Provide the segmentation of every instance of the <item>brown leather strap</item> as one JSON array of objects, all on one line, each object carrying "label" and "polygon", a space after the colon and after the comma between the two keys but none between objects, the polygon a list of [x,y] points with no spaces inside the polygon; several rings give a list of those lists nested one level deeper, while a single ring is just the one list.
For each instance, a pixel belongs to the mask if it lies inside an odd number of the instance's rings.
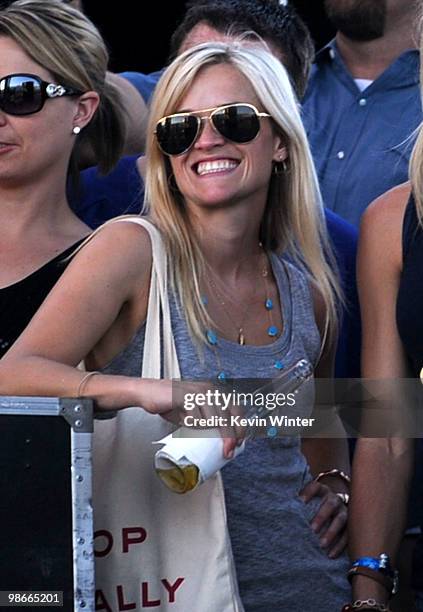
[{"label": "brown leather strap", "polygon": [[392,593],[393,585],[393,580],[389,577],[378,571],[367,567],[360,566],[356,566],[351,568],[348,572],[348,578],[351,583],[353,576],[360,575],[365,576],[377,582],[383,586],[388,592],[390,594]]}]

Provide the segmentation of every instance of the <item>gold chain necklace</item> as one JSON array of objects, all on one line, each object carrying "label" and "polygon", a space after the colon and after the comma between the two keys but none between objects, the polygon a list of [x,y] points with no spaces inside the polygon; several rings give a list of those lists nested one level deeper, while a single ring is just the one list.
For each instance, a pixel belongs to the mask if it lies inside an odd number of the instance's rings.
[{"label": "gold chain necklace", "polygon": [[238,331],[238,344],[243,345],[245,344],[245,338],[243,329],[245,320],[250,302],[244,308],[241,320],[239,326],[233,319],[226,307],[226,303],[220,294],[217,287],[215,283],[210,276],[207,280],[213,290],[217,300],[222,307],[222,310],[227,317],[233,327],[235,327]]},{"label": "gold chain necklace", "polygon": [[[237,340],[239,345],[245,345],[245,341],[244,324],[249,306],[255,301],[248,302],[243,310],[241,321],[239,326],[234,320],[227,308],[227,304],[210,274],[207,279],[210,286],[213,290],[216,298],[227,318],[231,324],[237,331],[238,336]],[[268,313],[269,319],[269,325],[266,331],[270,337],[276,337],[279,333],[279,329],[274,325],[273,318],[273,301],[270,297],[269,293],[268,278],[269,272],[267,262],[266,253],[263,251],[264,264],[261,273],[263,279],[266,298],[265,297],[264,305]],[[217,335],[211,330],[207,330],[207,339],[211,345],[217,345]],[[203,303],[207,306],[207,299],[203,297]],[[233,302],[239,304],[235,299],[231,298]],[[211,273],[214,271],[208,266]]]}]

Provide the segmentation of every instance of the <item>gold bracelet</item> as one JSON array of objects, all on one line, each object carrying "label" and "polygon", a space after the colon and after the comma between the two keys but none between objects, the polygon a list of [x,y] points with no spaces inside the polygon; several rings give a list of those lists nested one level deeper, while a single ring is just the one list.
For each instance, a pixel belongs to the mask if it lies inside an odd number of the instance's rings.
[{"label": "gold bracelet", "polygon": [[392,612],[390,607],[373,599],[368,599],[366,600],[357,600],[351,603],[347,604],[342,608],[342,612],[354,612],[357,610],[373,610],[376,612]]},{"label": "gold bracelet", "polygon": [[83,388],[87,383],[90,378],[95,375],[101,373],[98,371],[91,371],[86,374],[81,380],[78,387],[77,393],[77,397],[82,397]]},{"label": "gold bracelet", "polygon": [[340,477],[349,487],[351,484],[351,477],[347,474],[341,470],[340,470],[336,468],[330,470],[321,472],[314,479],[314,481],[317,482],[326,476]]}]

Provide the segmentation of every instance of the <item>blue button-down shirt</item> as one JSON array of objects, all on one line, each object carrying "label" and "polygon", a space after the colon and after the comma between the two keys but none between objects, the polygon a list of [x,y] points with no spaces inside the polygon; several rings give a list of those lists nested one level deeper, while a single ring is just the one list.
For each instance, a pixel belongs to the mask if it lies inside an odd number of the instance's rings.
[{"label": "blue button-down shirt", "polygon": [[303,117],[316,165],[325,206],[329,208],[354,225],[358,225],[361,214],[372,200],[394,186],[408,179],[408,163],[414,140],[413,133],[419,125],[422,119],[419,83],[419,54],[417,50],[410,50],[403,53],[370,85],[361,93],[340,56],[334,40],[317,54],[309,84],[303,103]]}]

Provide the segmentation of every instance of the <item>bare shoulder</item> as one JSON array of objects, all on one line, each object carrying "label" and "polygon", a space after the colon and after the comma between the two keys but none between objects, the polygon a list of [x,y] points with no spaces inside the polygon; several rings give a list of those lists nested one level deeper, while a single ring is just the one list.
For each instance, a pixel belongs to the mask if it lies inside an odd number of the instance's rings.
[{"label": "bare shoulder", "polygon": [[402,222],[406,206],[411,193],[411,183],[408,181],[391,189],[380,196],[371,203],[363,214],[362,223],[365,227],[376,225],[380,228],[388,229],[395,231],[398,227],[402,227]]},{"label": "bare shoulder", "polygon": [[100,259],[104,265],[125,264],[128,270],[135,269],[139,271],[151,266],[152,255],[151,240],[148,232],[140,223],[130,221],[136,221],[137,217],[126,216],[109,221],[92,233],[82,244],[76,253],[76,259]]},{"label": "bare shoulder", "polygon": [[360,230],[359,252],[371,253],[374,258],[379,258],[400,268],[402,264],[402,230],[404,214],[411,191],[411,184],[407,182],[390,189],[371,203],[363,215]]}]

